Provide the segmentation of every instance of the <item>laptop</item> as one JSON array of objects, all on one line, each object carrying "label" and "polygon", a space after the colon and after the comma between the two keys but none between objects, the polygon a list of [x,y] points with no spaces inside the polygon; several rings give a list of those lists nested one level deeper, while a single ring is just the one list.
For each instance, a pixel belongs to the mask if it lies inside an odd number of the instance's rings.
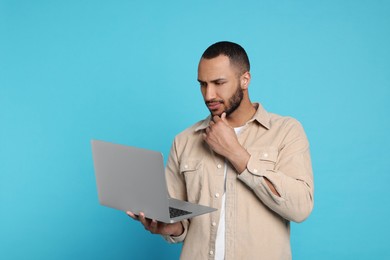
[{"label": "laptop", "polygon": [[92,150],[99,202],[102,205],[124,211],[130,211],[136,214],[143,212],[147,218],[166,223],[174,223],[179,221],[215,211],[217,209],[171,198],[168,194],[165,176],[165,172],[162,153],[155,151],[112,143],[98,140],[92,140]]}]

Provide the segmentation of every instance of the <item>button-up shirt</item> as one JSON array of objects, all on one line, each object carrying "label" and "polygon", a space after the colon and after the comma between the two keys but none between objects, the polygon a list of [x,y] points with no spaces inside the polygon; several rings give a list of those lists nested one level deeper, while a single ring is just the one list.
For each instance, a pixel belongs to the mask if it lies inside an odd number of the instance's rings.
[{"label": "button-up shirt", "polygon": [[[257,110],[252,119],[247,122],[238,136],[239,143],[249,152],[250,156],[246,169],[242,172],[238,172],[227,162],[226,186],[224,182],[224,170],[225,158],[215,153],[203,139],[202,134],[211,120],[210,116],[187,129],[175,137],[168,160],[166,170],[166,176],[169,193],[171,197],[220,209],[214,212],[183,221],[184,233],[178,237],[170,236],[164,236],[168,241],[175,243],[184,241],[181,255],[181,259],[214,259],[215,246],[222,196],[226,188],[225,226],[225,259],[264,259],[268,260],[277,259],[291,259],[290,238],[290,221],[300,222],[307,218],[313,209],[313,177],[309,149],[309,144],[301,124],[296,120],[290,117],[284,117],[265,111],[262,105],[255,103]],[[275,195],[266,183],[265,178],[269,180],[275,188],[280,196]]]}]

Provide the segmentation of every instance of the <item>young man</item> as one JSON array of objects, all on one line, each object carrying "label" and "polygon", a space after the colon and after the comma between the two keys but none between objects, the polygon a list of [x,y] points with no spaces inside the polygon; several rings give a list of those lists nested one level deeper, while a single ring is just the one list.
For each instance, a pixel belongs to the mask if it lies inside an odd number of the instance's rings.
[{"label": "young man", "polygon": [[168,188],[171,197],[218,208],[218,211],[173,224],[163,224],[146,218],[142,212],[138,217],[128,211],[129,216],[140,221],[150,233],[160,234],[173,243],[184,241],[180,259],[291,259],[290,238],[290,221],[301,222],[309,216],[313,207],[313,177],[308,142],[304,131],[299,122],[294,119],[269,113],[258,103],[252,103],[249,98],[248,89],[251,78],[249,61],[246,52],[240,45],[230,42],[219,42],[210,46],[203,54],[198,66],[198,79],[204,100],[210,112],[210,116],[177,135],[172,146],[166,169]]}]

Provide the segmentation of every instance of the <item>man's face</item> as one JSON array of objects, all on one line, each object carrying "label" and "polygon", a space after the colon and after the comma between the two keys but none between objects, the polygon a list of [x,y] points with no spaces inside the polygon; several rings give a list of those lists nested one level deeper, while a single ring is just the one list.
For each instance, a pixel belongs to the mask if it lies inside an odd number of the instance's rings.
[{"label": "man's face", "polygon": [[228,57],[223,55],[218,56],[218,57],[210,59],[201,59],[198,69],[198,80],[200,84],[203,97],[206,104],[211,114],[220,116],[225,111],[228,117],[231,114],[239,107],[243,97],[243,91],[240,84],[240,78],[237,70],[231,65]]}]

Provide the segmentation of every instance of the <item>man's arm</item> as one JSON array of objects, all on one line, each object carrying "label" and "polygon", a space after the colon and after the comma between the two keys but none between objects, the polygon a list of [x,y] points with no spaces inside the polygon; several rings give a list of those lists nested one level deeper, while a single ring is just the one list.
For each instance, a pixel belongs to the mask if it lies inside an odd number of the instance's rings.
[{"label": "man's arm", "polygon": [[282,150],[280,151],[278,163],[272,170],[265,169],[264,164],[260,159],[261,155],[253,151],[247,151],[240,145],[234,131],[228,124],[223,115],[221,118],[214,117],[214,120],[206,130],[204,134],[204,139],[214,151],[227,158],[239,174],[237,178],[242,181],[271,209],[286,219],[291,220],[296,222],[300,222],[307,218],[311,211],[313,206],[313,186],[312,173],[309,150],[309,145],[303,130],[299,123],[292,123],[288,126],[292,128],[287,133],[285,138],[286,142]]},{"label": "man's arm", "polygon": [[144,226],[145,230],[147,230],[153,234],[157,234],[169,236],[174,236],[178,237],[179,236],[183,233],[184,229],[183,225],[179,222],[171,224],[164,223],[149,219],[146,218],[143,212],[140,212],[139,215],[135,215],[135,214],[129,211],[125,212],[133,219],[142,222],[140,223]]},{"label": "man's arm", "polygon": [[[221,118],[217,116],[213,118],[216,122],[212,121],[210,127],[206,128],[206,132],[204,135],[204,139],[210,146],[214,151],[220,154],[229,160],[238,173],[243,172],[246,168],[247,165],[250,158],[250,155],[245,148],[240,145],[237,139],[233,129],[229,126],[225,118],[226,114],[222,114]],[[268,186],[273,193],[275,195],[280,197],[280,195],[275,188],[271,182],[266,178],[264,178]]]}]

